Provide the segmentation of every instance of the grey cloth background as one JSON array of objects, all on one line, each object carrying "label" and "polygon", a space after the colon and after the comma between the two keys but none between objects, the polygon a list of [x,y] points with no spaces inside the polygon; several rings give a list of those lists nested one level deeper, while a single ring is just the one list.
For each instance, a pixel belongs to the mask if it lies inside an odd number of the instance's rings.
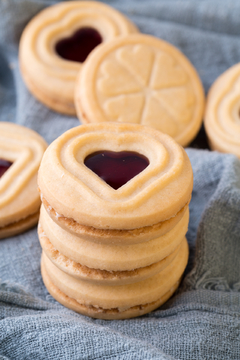
[{"label": "grey cloth background", "polygon": [[[177,294],[161,308],[140,318],[118,321],[105,321],[92,319],[75,313],[58,304],[48,293],[43,284],[40,273],[40,249],[36,228],[18,236],[0,241],[0,359],[130,359],[190,359],[240,359],[240,175],[240,161],[232,155],[220,154],[199,149],[187,149],[194,171],[194,187],[190,210],[190,222],[187,236],[190,247],[190,258],[183,282]],[[164,39],[181,49],[198,70],[206,91],[218,75],[240,60],[240,2],[228,0],[109,0],[107,3],[119,9],[133,20],[143,33],[148,33]],[[47,109],[30,95],[21,79],[18,63],[18,46],[21,32],[33,15],[52,2],[39,0],[0,0],[0,121],[10,121],[30,127],[40,133],[49,143],[65,131],[79,124],[77,119],[60,115]]]}]

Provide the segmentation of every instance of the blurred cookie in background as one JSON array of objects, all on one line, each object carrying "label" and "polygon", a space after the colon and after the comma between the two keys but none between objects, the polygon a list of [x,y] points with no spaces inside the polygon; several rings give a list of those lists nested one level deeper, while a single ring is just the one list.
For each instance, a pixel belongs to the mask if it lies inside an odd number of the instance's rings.
[{"label": "blurred cookie in background", "polygon": [[109,6],[99,2],[89,1],[71,1],[69,2],[63,2],[49,7],[43,10],[31,20],[25,29],[21,37],[19,54],[20,66],[23,78],[30,92],[41,102],[53,110],[66,114],[75,115],[74,96],[74,89],[76,77],[89,53],[100,44],[104,43],[120,35],[126,35],[138,31],[135,25],[121,13]]},{"label": "blurred cookie in background", "polygon": [[39,219],[40,198],[37,187],[37,173],[42,157],[47,145],[43,138],[34,131],[19,125],[7,122],[0,122],[0,239],[20,233],[35,225]]},{"label": "blurred cookie in background", "polygon": [[240,158],[240,64],[236,64],[221,75],[219,76],[210,89],[207,99],[206,109],[204,123],[209,143],[211,149],[221,152],[234,154]]},{"label": "blurred cookie in background", "polygon": [[177,48],[166,42],[152,36],[140,34],[133,34],[128,36],[117,38],[98,47],[87,59],[77,80],[75,91],[75,103],[78,116],[83,123],[115,122],[134,123],[152,127],[173,137],[177,142],[183,146],[189,145],[196,135],[201,127],[205,101],[203,88],[196,70],[187,58]]}]

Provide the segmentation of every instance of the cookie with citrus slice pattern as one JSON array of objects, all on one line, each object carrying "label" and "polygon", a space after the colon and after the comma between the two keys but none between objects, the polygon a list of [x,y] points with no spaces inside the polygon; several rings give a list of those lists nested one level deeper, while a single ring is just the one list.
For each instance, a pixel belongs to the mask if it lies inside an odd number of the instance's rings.
[{"label": "cookie with citrus slice pattern", "polygon": [[174,46],[164,41],[148,35],[138,34],[133,34],[110,41],[98,47],[89,57],[85,63],[81,73],[78,77],[75,90],[75,103],[79,119],[84,123],[115,122],[134,123],[149,126],[161,131],[171,136],[179,143],[184,146],[188,145],[194,138],[198,132],[201,125],[204,108],[204,91],[199,77],[196,70],[187,58]]}]

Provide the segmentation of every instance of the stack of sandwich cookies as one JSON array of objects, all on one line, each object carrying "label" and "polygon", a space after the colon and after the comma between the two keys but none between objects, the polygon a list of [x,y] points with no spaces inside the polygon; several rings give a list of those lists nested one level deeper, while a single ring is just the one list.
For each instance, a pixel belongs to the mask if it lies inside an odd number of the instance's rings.
[{"label": "stack of sandwich cookies", "polygon": [[38,221],[40,204],[41,204],[39,194],[37,188],[37,173],[42,157],[47,145],[43,138],[34,131],[19,125],[11,123],[1,122],[0,125],[0,238],[4,238],[15,235],[22,232],[35,225]]},{"label": "stack of sandwich cookies", "polygon": [[138,31],[134,24],[118,11],[107,5],[93,1],[67,1],[48,7],[35,16],[29,23],[23,32],[20,43],[20,50],[19,57],[21,70],[23,78],[28,88],[34,96],[44,104],[54,110],[66,114],[75,115],[74,96],[73,97],[76,77],[89,53],[100,44],[108,41],[120,35],[126,35]]},{"label": "stack of sandwich cookies", "polygon": [[[39,237],[43,251],[42,262],[42,274],[44,282],[50,293],[60,302],[71,309],[90,316],[106,319],[120,319],[142,315],[158,307],[170,297],[178,286],[188,260],[188,247],[185,236],[187,231],[189,216],[188,204],[191,196],[193,178],[190,162],[184,150],[171,138],[155,130],[138,125],[107,123],[76,127],[64,134],[51,144],[45,154],[40,168],[38,181],[43,203],[39,223]],[[99,165],[99,155],[104,159],[102,169],[97,168],[95,158]],[[130,170],[132,178],[129,180],[129,168],[135,171]]]}]

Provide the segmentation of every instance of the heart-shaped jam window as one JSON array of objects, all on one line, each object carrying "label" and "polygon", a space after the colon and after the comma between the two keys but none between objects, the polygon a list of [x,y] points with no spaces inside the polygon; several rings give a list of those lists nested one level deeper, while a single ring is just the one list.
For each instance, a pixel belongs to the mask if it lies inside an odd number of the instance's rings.
[{"label": "heart-shaped jam window", "polygon": [[9,169],[12,164],[13,163],[3,159],[0,159],[0,179],[4,173]]},{"label": "heart-shaped jam window", "polygon": [[81,63],[85,61],[90,52],[98,45],[102,42],[102,38],[98,31],[93,28],[89,27],[83,27],[76,31],[71,37],[62,39],[57,42],[55,49],[58,55],[64,59]]},{"label": "heart-shaped jam window", "polygon": [[109,185],[116,190],[125,184],[134,177],[144,170],[149,164],[149,160],[144,156],[138,153],[129,151],[116,152],[103,150],[105,151],[101,151],[95,152],[87,156],[84,161],[84,164],[95,173]]}]

